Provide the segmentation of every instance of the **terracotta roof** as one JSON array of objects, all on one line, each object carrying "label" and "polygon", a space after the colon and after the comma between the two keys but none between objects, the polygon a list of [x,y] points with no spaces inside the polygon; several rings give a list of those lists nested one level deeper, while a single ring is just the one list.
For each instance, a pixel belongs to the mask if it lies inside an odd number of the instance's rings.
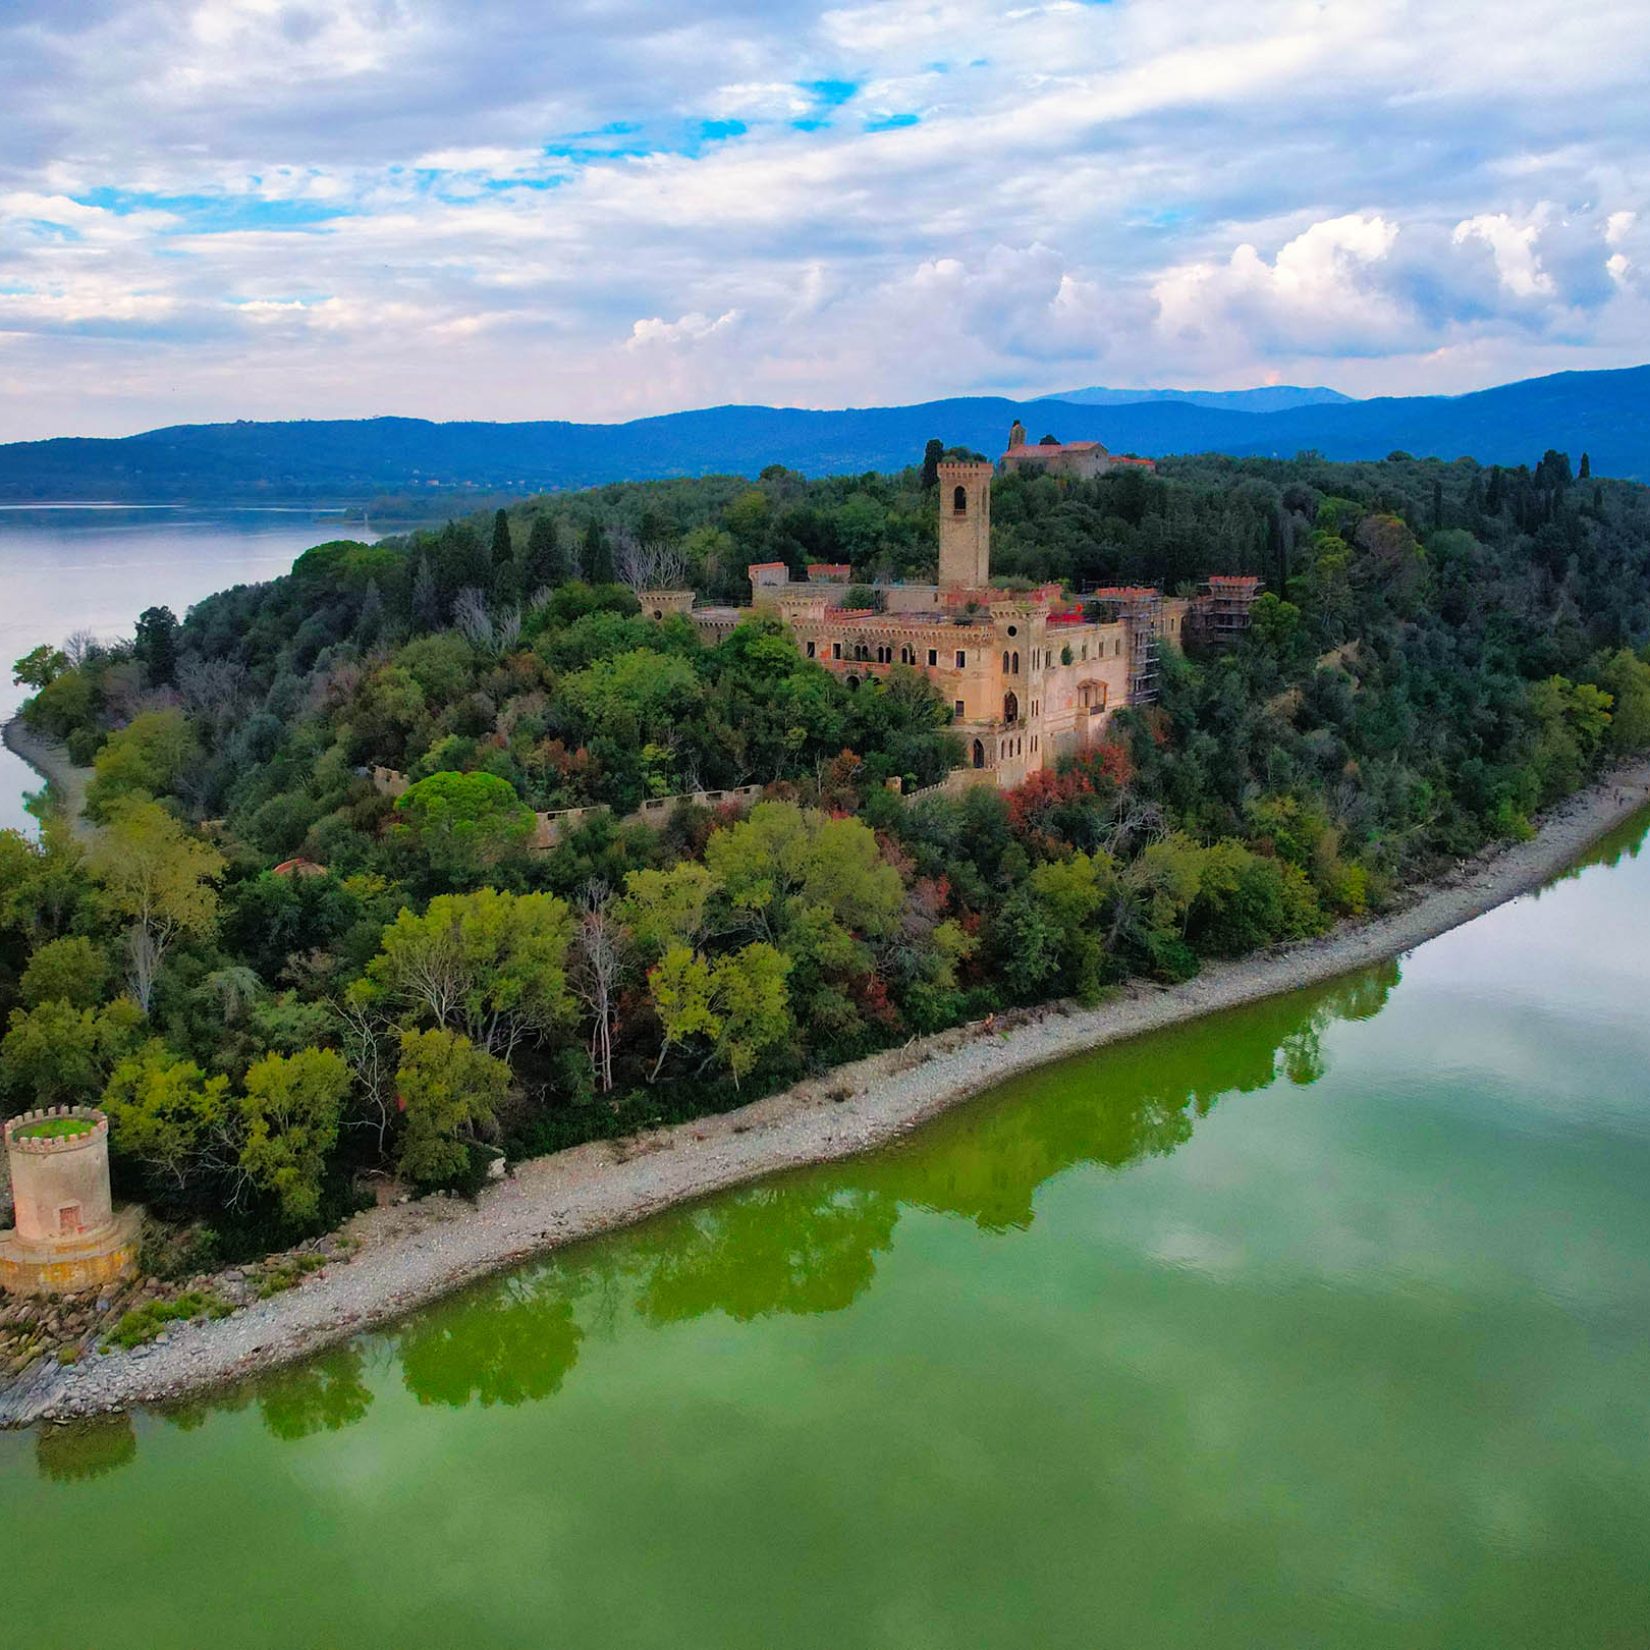
[{"label": "terracotta roof", "polygon": [[1009,448],[1004,457],[1043,456],[1056,456],[1062,454],[1075,454],[1106,451],[1099,442],[1090,440],[1053,444],[1023,444]]},{"label": "terracotta roof", "polygon": [[758,571],[787,568],[787,564],[781,561],[774,561],[758,564],[748,564],[747,573]]},{"label": "terracotta roof", "polygon": [[273,867],[273,874],[280,876],[313,876],[326,874],[326,868],[313,861],[300,857],[295,857],[282,862]]}]

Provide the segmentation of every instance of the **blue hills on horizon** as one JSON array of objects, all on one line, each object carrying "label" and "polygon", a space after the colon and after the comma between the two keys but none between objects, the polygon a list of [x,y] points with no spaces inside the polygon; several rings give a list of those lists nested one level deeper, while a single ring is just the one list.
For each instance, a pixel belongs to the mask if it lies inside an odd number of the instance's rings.
[{"label": "blue hills on horizon", "polygon": [[672,413],[610,425],[549,421],[512,423],[448,422],[395,417],[181,425],[121,438],[62,438],[0,445],[0,500],[85,500],[188,503],[312,499],[346,502],[387,494],[476,490],[524,492],[717,473],[750,474],[775,463],[813,475],[897,469],[918,461],[929,437],[998,455],[1014,418],[1066,440],[1095,438],[1117,452],[1159,457],[1200,452],[1286,457],[1311,449],[1332,460],[1378,459],[1395,450],[1447,460],[1467,456],[1486,464],[1534,464],[1548,447],[1590,456],[1595,474],[1650,481],[1650,365],[1626,369],[1559,373],[1463,395],[1317,401],[1263,410],[1183,399],[1231,392],[1171,392],[1159,398],[1114,403],[965,396],[905,406],[819,410],[733,405]]},{"label": "blue hills on horizon", "polygon": [[1356,399],[1326,386],[1265,385],[1245,389],[1221,391],[1164,389],[1127,389],[1098,386],[1060,392],[1036,398],[1038,402],[1063,402],[1075,405],[1114,406],[1169,401],[1219,409],[1250,412],[1280,411],[1302,406],[1350,403]]}]

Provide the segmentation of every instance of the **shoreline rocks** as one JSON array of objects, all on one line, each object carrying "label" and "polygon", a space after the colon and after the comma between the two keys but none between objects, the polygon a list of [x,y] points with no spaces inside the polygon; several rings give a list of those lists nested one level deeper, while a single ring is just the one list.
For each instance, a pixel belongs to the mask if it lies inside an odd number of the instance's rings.
[{"label": "shoreline rocks", "polygon": [[228,1384],[255,1371],[288,1363],[396,1318],[453,1290],[567,1243],[630,1225],[663,1209],[792,1168],[848,1157],[891,1141],[952,1106],[1042,1064],[1329,979],[1404,952],[1550,880],[1616,825],[1650,802],[1650,760],[1627,766],[1549,811],[1532,840],[1468,859],[1385,914],[1291,946],[1206,968],[1191,981],[1167,987],[1137,981],[1092,1010],[1063,1003],[937,1034],[824,1074],[738,1110],[644,1133],[623,1142],[600,1141],[525,1163],[470,1204],[449,1198],[383,1206],[356,1217],[330,1239],[360,1243],[347,1265],[328,1264],[293,1287],[255,1297],[225,1318],[168,1324],[165,1341],[65,1365],[37,1358],[23,1381],[0,1393],[0,1426],[93,1415]]}]

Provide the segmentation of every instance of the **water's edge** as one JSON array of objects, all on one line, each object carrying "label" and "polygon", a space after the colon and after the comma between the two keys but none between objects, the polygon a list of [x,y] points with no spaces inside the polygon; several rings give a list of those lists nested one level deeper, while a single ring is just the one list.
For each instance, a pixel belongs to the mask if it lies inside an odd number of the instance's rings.
[{"label": "water's edge", "polygon": [[664,1128],[621,1142],[601,1141],[530,1162],[472,1206],[446,1202],[420,1227],[374,1244],[370,1228],[390,1210],[357,1218],[368,1240],[356,1261],[222,1320],[183,1327],[160,1346],[38,1370],[0,1398],[0,1426],[88,1415],[181,1396],[296,1360],[409,1312],[451,1291],[548,1250],[636,1223],[670,1207],[794,1168],[846,1158],[880,1146],[1005,1080],[1052,1061],[1330,979],[1402,953],[1553,879],[1596,841],[1650,802],[1650,760],[1624,766],[1548,812],[1533,839],[1468,861],[1440,881],[1414,890],[1401,908],[1325,936],[1232,962],[1210,964],[1193,980],[1166,989],[1137,983],[1092,1010],[1059,1004],[1021,1016],[988,1035],[979,1024],[958,1028],[843,1067],[733,1112]]},{"label": "water's edge", "polygon": [[48,791],[51,806],[66,817],[74,834],[84,840],[93,829],[82,814],[85,787],[92,776],[92,769],[75,766],[65,747],[36,733],[25,724],[20,716],[15,716],[0,725],[0,742],[41,779]]}]

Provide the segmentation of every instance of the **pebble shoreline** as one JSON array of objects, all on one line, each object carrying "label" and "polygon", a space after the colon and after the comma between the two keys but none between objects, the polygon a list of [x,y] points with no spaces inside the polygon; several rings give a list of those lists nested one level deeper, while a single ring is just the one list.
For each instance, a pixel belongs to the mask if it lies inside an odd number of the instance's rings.
[{"label": "pebble shoreline", "polygon": [[840,1068],[732,1112],[528,1161],[471,1205],[451,1198],[371,1211],[345,1226],[362,1244],[354,1259],[223,1319],[179,1325],[159,1344],[64,1365],[40,1364],[0,1397],[0,1427],[83,1417],[184,1396],[289,1362],[401,1316],[457,1288],[554,1248],[640,1221],[669,1207],[788,1169],[851,1156],[892,1140],[948,1108],[1027,1070],[1060,1058],[1329,979],[1404,952],[1550,880],[1613,827],[1650,802],[1650,761],[1630,764],[1547,812],[1532,840],[1467,860],[1439,881],[1414,891],[1400,908],[1308,941],[1231,962],[1209,964],[1194,980],[1167,988],[1135,983],[1091,1010],[1063,1004],[1008,1018],[990,1035],[977,1025],[957,1028]]}]

